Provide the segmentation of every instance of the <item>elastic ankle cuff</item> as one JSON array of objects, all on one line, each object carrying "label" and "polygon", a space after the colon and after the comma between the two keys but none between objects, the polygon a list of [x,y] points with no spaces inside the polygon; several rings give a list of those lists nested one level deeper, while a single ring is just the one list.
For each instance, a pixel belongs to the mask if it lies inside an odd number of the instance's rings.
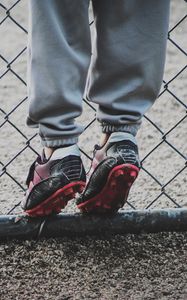
[{"label": "elastic ankle cuff", "polygon": [[73,145],[78,143],[78,137],[64,139],[60,138],[58,139],[44,138],[40,136],[41,144],[42,146],[47,147],[55,148],[59,148],[60,146]]},{"label": "elastic ankle cuff", "polygon": [[124,125],[113,125],[105,123],[101,123],[102,131],[104,133],[122,132],[126,132],[132,134],[134,136],[136,136],[137,133],[139,128],[140,128],[140,124]]}]

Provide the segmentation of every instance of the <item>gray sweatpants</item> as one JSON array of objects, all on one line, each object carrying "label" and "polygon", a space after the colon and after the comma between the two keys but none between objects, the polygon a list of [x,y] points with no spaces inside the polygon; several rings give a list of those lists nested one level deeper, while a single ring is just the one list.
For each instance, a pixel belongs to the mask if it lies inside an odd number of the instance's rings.
[{"label": "gray sweatpants", "polygon": [[92,0],[95,20],[96,32],[93,42],[93,47],[91,51],[91,41],[88,14],[89,0],[29,0],[29,34],[28,57],[28,79],[29,113],[27,119],[27,125],[31,127],[38,127],[42,145],[50,147],[76,143],[84,128],[74,120],[82,113],[82,100],[84,92],[89,100],[98,104],[97,119],[100,123],[103,132],[127,131],[135,135],[140,125],[143,114],[151,107],[159,92],[162,80],[164,67],[169,15],[169,0]]}]

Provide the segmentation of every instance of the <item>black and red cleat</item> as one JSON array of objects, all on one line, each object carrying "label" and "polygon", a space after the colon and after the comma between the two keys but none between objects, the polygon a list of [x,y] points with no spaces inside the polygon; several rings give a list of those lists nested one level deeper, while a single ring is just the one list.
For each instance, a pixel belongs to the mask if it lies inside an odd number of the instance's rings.
[{"label": "black and red cleat", "polygon": [[25,199],[22,202],[22,207],[26,214],[32,217],[41,217],[53,214],[58,214],[67,205],[68,201],[74,199],[77,192],[81,193],[84,189],[86,181],[86,175],[80,156],[79,150],[77,145],[56,149],[48,161],[43,154],[43,158],[39,156],[31,166],[29,172],[26,182],[28,188]]},{"label": "black and red cleat", "polygon": [[94,155],[91,168],[88,174],[87,185],[82,195],[77,200],[77,206],[82,212],[93,213],[114,213],[124,206],[124,205],[127,200],[130,189],[138,175],[140,169],[140,165],[138,153],[138,149],[135,138],[131,135],[127,133],[117,132],[119,133],[112,133],[108,141],[102,148],[97,145],[95,146]]}]

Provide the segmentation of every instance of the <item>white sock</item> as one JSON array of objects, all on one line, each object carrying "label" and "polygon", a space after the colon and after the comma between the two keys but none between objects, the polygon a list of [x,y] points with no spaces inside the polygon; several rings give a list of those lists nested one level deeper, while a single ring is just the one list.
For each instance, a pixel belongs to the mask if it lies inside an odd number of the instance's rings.
[{"label": "white sock", "polygon": [[67,147],[57,148],[52,154],[50,158],[50,160],[54,160],[61,159],[67,156],[71,155],[80,156],[80,151],[77,145],[78,144],[75,144]]},{"label": "white sock", "polygon": [[108,142],[112,143],[121,141],[126,140],[128,140],[132,142],[136,145],[137,145],[137,143],[136,139],[132,134],[125,132],[115,132],[111,134],[107,142]]}]

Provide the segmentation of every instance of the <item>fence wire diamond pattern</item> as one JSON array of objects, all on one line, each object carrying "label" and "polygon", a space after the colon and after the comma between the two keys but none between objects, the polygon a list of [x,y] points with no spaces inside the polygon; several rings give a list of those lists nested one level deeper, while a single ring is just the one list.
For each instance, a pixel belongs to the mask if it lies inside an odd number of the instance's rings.
[{"label": "fence wire diamond pattern", "polygon": [[[181,9],[173,19],[168,34],[168,46],[166,70],[161,91],[157,101],[152,110],[145,115],[141,131],[139,135],[142,169],[139,181],[134,185],[127,204],[124,209],[179,207],[184,206],[187,193],[187,140],[186,136],[187,128],[187,103],[185,99],[186,95],[184,89],[187,73],[187,49],[184,42],[185,36],[184,29],[187,24],[187,15],[184,10],[187,6],[186,1],[180,0]],[[0,1],[0,34],[1,38],[0,59],[0,86],[1,90],[0,113],[0,143],[1,147],[0,166],[0,214],[10,214],[20,211],[20,202],[24,195],[26,187],[24,182],[27,170],[31,161],[39,152],[39,141],[37,133],[27,128],[25,124],[26,109],[28,104],[26,82],[27,29],[26,4],[24,0],[14,1]],[[84,106],[86,113],[80,118],[85,126],[85,130],[80,139],[80,146],[86,166],[91,158],[92,153],[90,148],[86,146],[90,136],[97,135],[95,115],[95,107],[84,98]],[[165,110],[161,112],[161,100]],[[175,14],[174,5],[174,1],[172,14]],[[138,201],[142,197],[142,201]]]}]

